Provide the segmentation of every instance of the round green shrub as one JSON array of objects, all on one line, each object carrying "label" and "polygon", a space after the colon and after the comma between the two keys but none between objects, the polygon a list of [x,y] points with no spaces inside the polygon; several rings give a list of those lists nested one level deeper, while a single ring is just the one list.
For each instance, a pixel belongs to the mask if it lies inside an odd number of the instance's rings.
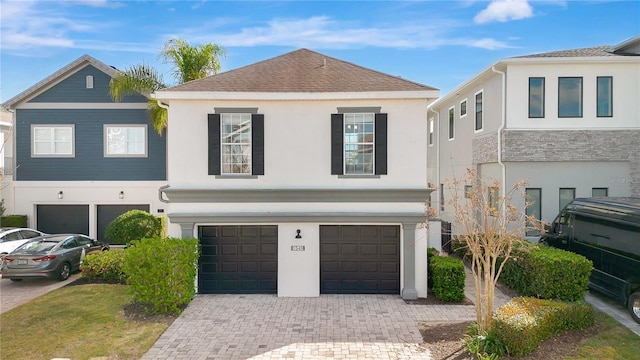
[{"label": "round green shrub", "polygon": [[163,232],[163,224],[162,219],[142,210],[130,210],[119,216],[106,227],[105,232],[105,238],[112,244],[119,244],[124,245],[129,243],[134,240],[138,240],[144,238],[150,238],[161,237]]},{"label": "round green shrub", "polygon": [[94,281],[112,283],[119,283],[124,284],[126,281],[126,276],[123,269],[124,267],[124,250],[111,250],[94,254],[90,254],[86,256],[80,268],[82,277]]}]

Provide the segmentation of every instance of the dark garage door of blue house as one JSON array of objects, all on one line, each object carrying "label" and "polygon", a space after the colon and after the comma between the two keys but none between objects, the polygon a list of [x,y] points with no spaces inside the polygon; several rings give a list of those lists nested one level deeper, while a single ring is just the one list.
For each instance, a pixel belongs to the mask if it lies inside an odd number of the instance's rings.
[{"label": "dark garage door of blue house", "polygon": [[130,210],[141,210],[149,212],[150,208],[149,204],[125,204],[121,205],[120,204],[116,205],[97,205],[97,239],[101,241],[106,241],[110,243],[112,242],[110,240],[105,238],[104,233],[108,225],[119,216],[124,213]]},{"label": "dark garage door of blue house", "polygon": [[43,232],[51,234],[62,233],[76,233],[89,235],[89,205],[37,205],[36,219],[37,223],[37,229]]},{"label": "dark garage door of blue house", "polygon": [[198,233],[202,252],[199,260],[198,277],[198,292],[202,294],[228,294],[277,293],[278,229],[276,225],[270,225],[254,226],[245,225],[241,226],[199,226]]}]

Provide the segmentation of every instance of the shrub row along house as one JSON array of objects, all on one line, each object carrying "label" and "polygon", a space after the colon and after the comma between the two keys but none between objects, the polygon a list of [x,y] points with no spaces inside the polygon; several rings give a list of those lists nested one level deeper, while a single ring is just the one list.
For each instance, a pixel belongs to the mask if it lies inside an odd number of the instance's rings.
[{"label": "shrub row along house", "polygon": [[438,89],[365,68],[309,50],[302,49],[247,66],[155,92],[154,98],[169,111],[168,131],[159,137],[148,123],[145,96],[131,96],[116,104],[109,95],[109,80],[117,73],[113,68],[85,55],[2,105],[14,114],[14,172],[2,192],[9,213],[28,214],[30,225],[46,232],[80,232],[102,239],[106,225],[118,215],[133,207],[167,217],[169,236],[198,238],[203,246],[198,271],[199,293],[276,293],[280,296],[317,296],[323,293],[391,293],[410,299],[427,295],[426,248],[440,246],[440,224],[436,217],[426,220],[424,203],[427,199],[444,220],[451,218],[442,186],[444,179],[472,167],[507,184],[521,178],[529,180],[528,195],[539,195],[533,209],[550,221],[561,202],[572,197],[606,193],[613,196],[640,195],[640,119],[639,112],[640,37],[616,46],[546,54],[501,60],[441,99]]}]

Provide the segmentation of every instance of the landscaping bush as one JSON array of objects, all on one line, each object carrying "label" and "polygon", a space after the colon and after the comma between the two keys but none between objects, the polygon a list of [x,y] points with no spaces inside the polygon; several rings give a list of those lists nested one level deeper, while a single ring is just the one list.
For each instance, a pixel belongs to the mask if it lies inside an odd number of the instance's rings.
[{"label": "landscaping bush", "polygon": [[592,326],[595,321],[595,315],[593,307],[589,304],[578,302],[565,302],[524,297],[514,298],[513,300],[499,309],[494,317],[494,324],[493,331],[503,342],[509,355],[518,357],[531,353],[541,341],[557,333],[568,330],[582,329]]},{"label": "landscaping bush", "polygon": [[112,244],[119,244],[124,245],[129,243],[134,240],[138,240],[144,238],[155,238],[163,236],[163,222],[162,218],[154,216],[145,211],[139,210],[130,210],[120,215],[109,224],[105,230],[105,238]]},{"label": "landscaping bush", "polygon": [[449,302],[458,302],[464,300],[465,274],[464,264],[461,260],[449,257],[436,256],[432,258],[429,267],[429,273],[432,280],[432,290],[436,298],[442,301]]},{"label": "landscaping bush", "polygon": [[452,252],[457,255],[460,259],[470,258],[471,254],[470,253],[469,248],[465,241],[463,237],[459,236],[454,236],[451,241],[451,244]]},{"label": "landscaping bush", "polygon": [[90,254],[86,256],[81,266],[81,276],[90,280],[111,283],[119,283],[124,284],[126,281],[126,276],[123,269],[124,263],[124,250],[111,250],[94,254]]},{"label": "landscaping bush", "polygon": [[134,301],[143,304],[149,314],[166,313],[179,314],[184,307],[190,302],[195,293],[195,279],[197,271],[197,262],[199,254],[199,240],[191,238],[186,239],[168,238],[145,238],[132,241],[129,247],[124,250],[124,270]]},{"label": "landscaping bush", "polygon": [[432,288],[433,287],[433,283],[432,279],[433,277],[431,273],[430,272],[431,261],[433,257],[439,256],[439,251],[436,249],[431,247],[427,249],[427,261],[428,271],[427,276],[428,284],[428,288]]},{"label": "landscaping bush", "polygon": [[0,219],[0,225],[3,227],[27,227],[28,225],[27,216],[25,215],[8,215],[6,216],[2,216]]},{"label": "landscaping bush", "polygon": [[506,263],[500,278],[501,282],[523,296],[530,296],[543,299],[554,299],[566,301],[575,301],[582,300],[584,295],[593,266],[591,261],[580,255],[559,249],[527,242],[523,240],[518,240],[511,254],[511,258]]}]

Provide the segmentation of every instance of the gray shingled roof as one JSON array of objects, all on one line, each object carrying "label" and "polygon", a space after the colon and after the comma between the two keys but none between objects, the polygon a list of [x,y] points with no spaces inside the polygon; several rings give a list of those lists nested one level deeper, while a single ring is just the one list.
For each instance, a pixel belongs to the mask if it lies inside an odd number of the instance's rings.
[{"label": "gray shingled roof", "polygon": [[637,36],[626,41],[616,45],[611,46],[611,45],[565,50],[514,57],[517,58],[566,57],[601,57],[605,56],[609,57],[624,56],[640,56],[638,49],[640,46],[640,36]]},{"label": "gray shingled roof", "polygon": [[415,91],[436,90],[438,89],[386,74],[331,57],[306,49],[300,49],[280,56],[232,70],[158,91],[204,91],[227,92],[359,92],[389,91]]}]

